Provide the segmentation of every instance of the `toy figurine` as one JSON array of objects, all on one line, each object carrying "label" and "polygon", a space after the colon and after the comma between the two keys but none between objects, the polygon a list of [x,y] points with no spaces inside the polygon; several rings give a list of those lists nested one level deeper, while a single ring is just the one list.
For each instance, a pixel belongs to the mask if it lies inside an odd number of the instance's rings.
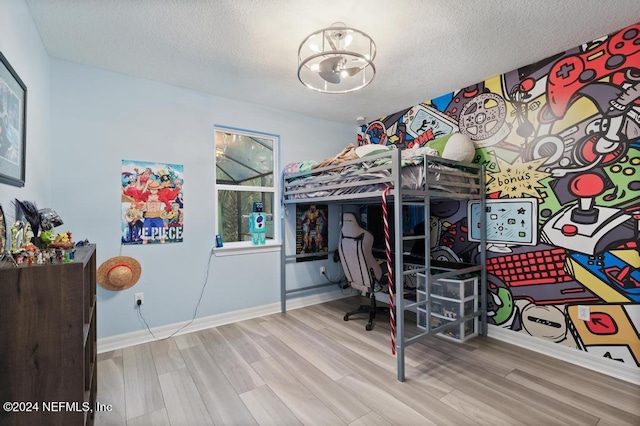
[{"label": "toy figurine", "polygon": [[24,241],[24,223],[21,221],[15,221],[11,227],[11,253],[19,253],[21,249],[20,249]]},{"label": "toy figurine", "polygon": [[40,238],[41,242],[45,244],[47,247],[52,243],[55,241],[56,236],[54,231],[52,230],[45,230],[40,233]]},{"label": "toy figurine", "polygon": [[30,224],[29,223],[25,223],[23,233],[23,246],[30,245],[33,243],[34,233]]},{"label": "toy figurine", "polygon": [[266,228],[267,214],[263,212],[263,203],[259,202],[254,202],[253,207],[253,212],[249,216],[250,228],[250,232],[252,236],[252,241],[254,245],[262,245],[266,244]]}]

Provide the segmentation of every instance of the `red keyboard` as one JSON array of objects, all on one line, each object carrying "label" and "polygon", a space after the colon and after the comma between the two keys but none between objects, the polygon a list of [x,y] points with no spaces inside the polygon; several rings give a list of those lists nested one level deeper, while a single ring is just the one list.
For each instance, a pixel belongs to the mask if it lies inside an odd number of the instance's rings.
[{"label": "red keyboard", "polygon": [[487,272],[502,280],[508,286],[522,286],[527,285],[550,284],[570,281],[574,279],[564,271],[564,266],[566,255],[566,250],[562,248],[553,248],[525,253],[513,254],[490,258],[487,261]]}]

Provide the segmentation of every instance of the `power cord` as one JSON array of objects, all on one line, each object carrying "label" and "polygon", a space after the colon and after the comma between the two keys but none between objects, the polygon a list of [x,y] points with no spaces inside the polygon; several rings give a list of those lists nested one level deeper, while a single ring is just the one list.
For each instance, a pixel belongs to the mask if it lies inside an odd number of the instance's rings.
[{"label": "power cord", "polygon": [[344,290],[344,289],[348,288],[348,284],[346,281],[346,276],[343,274],[338,281],[334,281],[326,274],[326,270],[321,273],[329,283],[336,284],[340,286],[340,288]]},{"label": "power cord", "polygon": [[211,249],[210,255],[208,259],[205,279],[196,305],[192,319],[186,324],[181,327],[168,336],[164,338],[158,338],[151,330],[148,324],[141,311],[142,301],[140,300],[137,301],[138,315],[145,325],[148,331],[154,339],[160,341],[169,339],[188,326],[193,323],[197,315],[197,312],[203,296],[208,280],[210,268],[211,260],[214,252]]}]

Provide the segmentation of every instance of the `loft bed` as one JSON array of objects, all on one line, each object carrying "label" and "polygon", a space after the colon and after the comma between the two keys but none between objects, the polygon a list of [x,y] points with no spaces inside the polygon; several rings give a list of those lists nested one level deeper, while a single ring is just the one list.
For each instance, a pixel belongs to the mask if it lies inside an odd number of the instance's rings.
[{"label": "loft bed", "polygon": [[[434,285],[442,280],[474,275],[479,277],[479,301],[487,301],[486,256],[486,232],[481,232],[479,251],[480,261],[476,264],[441,262],[430,259],[431,227],[425,226],[424,236],[403,236],[402,210],[404,205],[424,205],[424,224],[429,223],[431,201],[445,199],[468,200],[479,200],[481,213],[486,210],[484,167],[444,159],[437,156],[437,152],[429,148],[377,150],[373,149],[366,155],[360,157],[353,154],[351,145],[337,156],[317,164],[299,163],[286,166],[282,181],[282,202],[285,207],[300,203],[315,203],[349,205],[379,204],[383,202],[393,203],[393,222],[389,222],[389,227],[393,229],[393,241],[389,242],[392,249],[392,280],[394,284],[395,318],[395,350],[397,357],[397,377],[399,381],[405,381],[405,348],[428,335],[442,332],[469,321],[479,319],[478,334],[487,335],[486,303],[475,303],[472,312],[462,311],[460,317],[444,324],[435,324],[432,320],[431,304],[428,299]],[[307,254],[288,254],[284,237],[282,246],[281,285],[281,311],[286,314],[286,301],[291,294],[336,284],[329,283],[291,289],[287,287],[286,264],[302,257],[317,256],[317,253]],[[405,268],[405,241],[423,239],[425,244],[425,255],[419,267]],[[419,275],[423,297],[412,300],[404,299],[404,284],[406,275]],[[422,311],[426,319],[421,327],[409,327],[411,335],[405,326],[405,311],[418,312],[417,322]],[[478,218],[480,229],[486,229],[485,214]],[[285,229],[287,217],[283,215],[282,229]]]}]

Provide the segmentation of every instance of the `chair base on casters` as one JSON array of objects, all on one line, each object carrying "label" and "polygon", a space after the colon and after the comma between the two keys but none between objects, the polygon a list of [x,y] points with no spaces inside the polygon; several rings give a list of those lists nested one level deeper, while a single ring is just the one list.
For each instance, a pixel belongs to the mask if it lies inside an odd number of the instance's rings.
[{"label": "chair base on casters", "polygon": [[343,317],[344,321],[348,321],[352,315],[367,313],[369,314],[369,318],[365,328],[368,331],[372,330],[374,326],[374,321],[377,313],[389,313],[389,307],[379,307],[377,306],[375,297],[370,296],[371,300],[371,305],[360,305],[357,310],[351,311],[346,313]]}]

